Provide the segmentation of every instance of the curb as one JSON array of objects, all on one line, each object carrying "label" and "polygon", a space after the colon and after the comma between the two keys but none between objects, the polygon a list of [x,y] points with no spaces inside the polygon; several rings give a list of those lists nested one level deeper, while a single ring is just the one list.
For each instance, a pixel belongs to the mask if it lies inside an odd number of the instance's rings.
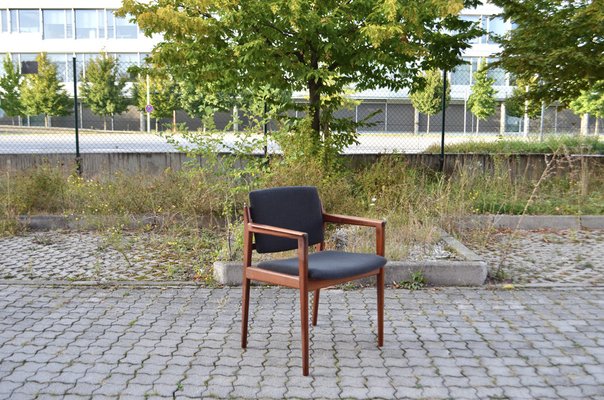
[{"label": "curb", "polygon": [[[388,261],[385,267],[385,283],[411,281],[414,274],[421,272],[428,285],[433,286],[482,286],[486,280],[487,274],[487,264],[476,254],[443,230],[440,230],[441,239],[457,253],[463,257],[464,261]],[[222,285],[233,286],[238,286],[242,285],[243,263],[238,261],[234,262],[216,261],[213,266],[214,279]],[[365,278],[358,281],[362,284],[369,284],[375,281],[375,278]]]}]

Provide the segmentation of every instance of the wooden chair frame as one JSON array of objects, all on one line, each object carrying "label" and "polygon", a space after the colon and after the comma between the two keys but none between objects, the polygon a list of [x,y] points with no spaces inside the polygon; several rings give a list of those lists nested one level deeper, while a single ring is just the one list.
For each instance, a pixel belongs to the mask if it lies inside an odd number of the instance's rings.
[{"label": "wooden chair frame", "polygon": [[[253,223],[249,207],[244,206],[244,257],[243,280],[242,311],[241,347],[245,349],[247,345],[250,290],[250,281],[254,280],[299,289],[300,293],[300,305],[302,353],[302,368],[304,377],[309,374],[309,345],[308,310],[308,292],[314,290],[312,316],[312,323],[315,327],[317,323],[319,300],[319,290],[323,288],[371,276],[377,275],[377,298],[378,348],[383,346],[384,275],[384,267],[371,272],[340,279],[314,280],[308,278],[308,233],[272,226]],[[257,268],[252,266],[252,250],[256,248],[252,238],[254,233],[293,239],[297,240],[298,245],[297,250],[299,276],[290,275]],[[373,227],[376,231],[376,254],[384,257],[385,249],[385,221],[356,217],[332,214],[328,214],[323,211],[323,231],[326,223],[342,224]],[[316,245],[320,251],[324,250],[325,242]]]}]

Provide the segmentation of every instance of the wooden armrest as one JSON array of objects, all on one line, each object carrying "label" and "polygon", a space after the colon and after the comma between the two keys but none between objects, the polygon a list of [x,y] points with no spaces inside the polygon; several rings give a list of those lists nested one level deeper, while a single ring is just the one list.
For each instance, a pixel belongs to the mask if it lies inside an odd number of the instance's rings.
[{"label": "wooden armrest", "polygon": [[248,223],[248,228],[250,232],[261,234],[264,234],[281,237],[295,239],[300,239],[308,236],[307,233],[284,228],[277,227],[269,225],[258,224],[254,223]]},{"label": "wooden armrest", "polygon": [[323,213],[323,218],[325,222],[328,222],[340,224],[345,224],[362,226],[379,227],[383,227],[387,221],[371,219],[360,217],[331,214]]},{"label": "wooden armrest", "polygon": [[341,224],[364,226],[373,227],[376,229],[376,254],[383,256],[385,255],[385,227],[386,221],[382,220],[377,220],[359,217],[323,213],[323,220],[326,222]]},{"label": "wooden armrest", "polygon": [[[308,277],[308,233],[268,225],[258,224],[249,222],[246,226],[249,233],[250,232],[261,234],[264,234],[297,240],[298,254],[297,253],[299,272],[299,278],[301,282],[303,281],[303,287],[305,287]],[[243,265],[246,266],[251,265],[251,250],[248,250],[247,256],[248,263]]]}]

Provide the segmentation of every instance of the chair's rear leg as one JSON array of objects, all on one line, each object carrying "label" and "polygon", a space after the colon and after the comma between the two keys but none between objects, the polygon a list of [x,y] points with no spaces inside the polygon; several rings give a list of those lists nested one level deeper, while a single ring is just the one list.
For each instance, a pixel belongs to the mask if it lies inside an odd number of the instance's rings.
[{"label": "chair's rear leg", "polygon": [[377,276],[377,308],[378,330],[378,347],[383,347],[384,329],[384,274],[385,276],[384,268],[380,268],[380,270]]},{"label": "chair's rear leg", "polygon": [[243,281],[242,292],[242,317],[241,340],[241,347],[245,349],[247,346],[248,322],[249,309],[250,289],[250,280],[244,277]]},{"label": "chair's rear leg", "polygon": [[301,334],[302,362],[302,368],[304,376],[308,376],[309,372],[309,342],[308,299],[308,291],[304,288],[300,288],[300,302],[301,324]]},{"label": "chair's rear leg", "polygon": [[313,301],[313,307],[312,322],[313,326],[317,326],[318,314],[319,303],[320,293],[320,289],[316,289],[314,292]]}]

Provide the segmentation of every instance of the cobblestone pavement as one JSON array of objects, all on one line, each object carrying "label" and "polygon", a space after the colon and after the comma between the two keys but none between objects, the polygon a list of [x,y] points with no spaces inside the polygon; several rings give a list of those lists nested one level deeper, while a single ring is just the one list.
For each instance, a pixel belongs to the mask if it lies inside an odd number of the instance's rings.
[{"label": "cobblestone pavement", "polygon": [[193,274],[193,265],[185,265],[178,255],[161,253],[156,243],[150,244],[152,240],[159,240],[146,234],[122,234],[113,236],[109,234],[104,235],[92,232],[44,232],[10,237],[0,238],[0,279],[35,280],[76,280],[80,281],[93,280],[125,281],[130,280],[189,280]]},{"label": "cobblestone pavement", "polygon": [[[187,259],[181,254],[163,250],[157,245],[164,239],[144,234],[132,235],[126,234],[115,237],[91,232],[61,233],[50,232],[0,238],[0,279],[23,280],[64,280],[68,281],[97,280],[103,281],[154,280],[158,281],[177,280],[190,280],[195,273],[195,268],[203,264],[191,256],[191,252],[186,253]],[[500,264],[506,275],[518,284],[543,283],[604,284],[604,230],[556,231],[512,231],[500,230],[489,236],[485,246],[469,246],[488,263],[492,276]]]},{"label": "cobblestone pavement", "polygon": [[517,283],[558,283],[591,284],[604,285],[604,230],[569,230],[553,231],[549,230],[533,231],[515,231],[503,230],[494,233],[487,239],[485,247],[477,246],[472,246],[473,250],[478,254],[488,263],[490,274],[494,274],[500,265],[508,278]]},{"label": "cobblestone pavement", "polygon": [[191,287],[163,288],[37,287],[29,285],[4,285],[0,287],[0,398],[13,399],[57,396],[71,399],[100,398],[297,398],[564,399],[603,399],[604,391],[604,288],[495,290],[479,289],[430,289],[418,291],[386,290],[385,345],[380,351],[375,344],[375,291],[370,289],[353,291],[328,290],[323,293],[318,326],[311,328],[311,377],[302,377],[296,291],[286,289],[252,288],[249,346],[245,352],[240,349],[240,290]]}]

